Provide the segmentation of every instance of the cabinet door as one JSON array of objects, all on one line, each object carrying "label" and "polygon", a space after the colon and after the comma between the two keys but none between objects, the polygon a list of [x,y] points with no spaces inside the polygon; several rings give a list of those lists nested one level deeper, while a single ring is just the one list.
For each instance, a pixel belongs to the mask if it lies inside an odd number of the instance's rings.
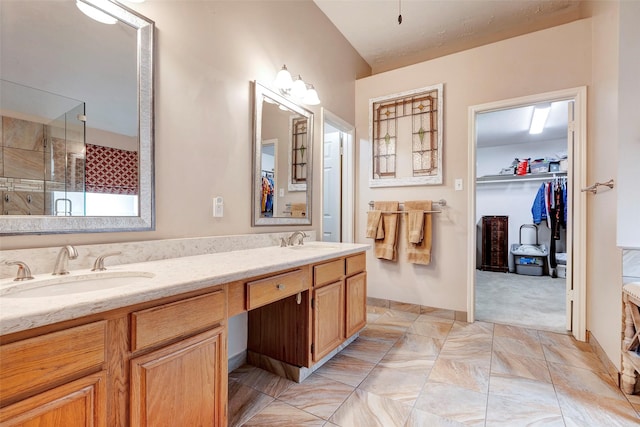
[{"label": "cabinet door", "polygon": [[343,342],[345,337],[344,316],[344,281],[341,280],[314,290],[313,307],[313,321],[314,325],[313,344],[313,358],[316,362],[334,349]]},{"label": "cabinet door", "polygon": [[226,426],[227,383],[226,350],[224,328],[220,327],[131,360],[131,426],[145,426],[190,427],[197,426]]},{"label": "cabinet door", "polygon": [[100,372],[47,391],[4,408],[0,409],[0,424],[4,427],[16,426],[27,427],[106,427],[106,372]]},{"label": "cabinet door", "polygon": [[346,312],[345,316],[346,322],[346,338],[350,337],[366,325],[366,273],[363,272],[346,279]]}]

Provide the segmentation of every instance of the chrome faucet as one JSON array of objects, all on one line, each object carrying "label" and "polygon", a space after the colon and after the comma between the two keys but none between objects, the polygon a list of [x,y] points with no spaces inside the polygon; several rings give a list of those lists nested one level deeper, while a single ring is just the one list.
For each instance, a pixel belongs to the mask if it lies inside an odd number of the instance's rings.
[{"label": "chrome faucet", "polygon": [[95,261],[91,270],[92,271],[103,271],[107,269],[104,265],[104,259],[108,257],[113,256],[121,255],[123,253],[119,251],[115,252],[106,253],[97,257]]},{"label": "chrome faucet", "polygon": [[298,243],[299,245],[303,245],[303,239],[308,236],[302,231],[295,231],[288,237],[287,242],[289,246],[293,246],[296,239],[297,237],[298,239]]},{"label": "chrome faucet", "polygon": [[62,275],[69,274],[69,271],[67,270],[68,260],[71,259],[76,259],[78,256],[77,250],[71,245],[66,245],[60,249],[56,261],[54,268],[53,275]]},{"label": "chrome faucet", "polygon": [[5,264],[8,265],[17,265],[18,269],[16,277],[13,281],[21,281],[33,279],[31,272],[28,266],[25,262],[19,261],[6,261]]}]

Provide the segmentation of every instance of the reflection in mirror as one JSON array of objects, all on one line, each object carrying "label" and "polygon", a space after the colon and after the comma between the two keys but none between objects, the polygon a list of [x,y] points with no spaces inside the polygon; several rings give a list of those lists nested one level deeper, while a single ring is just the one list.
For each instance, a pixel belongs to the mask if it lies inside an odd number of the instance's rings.
[{"label": "reflection in mirror", "polygon": [[75,0],[48,1],[44,0],[22,1],[0,0],[1,42],[0,74],[2,94],[0,101],[1,130],[0,181],[1,199],[0,234],[120,231],[153,229],[153,99],[152,53],[154,22],[111,0],[78,0],[92,5],[116,19],[116,25],[106,25],[90,19],[79,10]]},{"label": "reflection in mirror", "polygon": [[313,113],[270,90],[261,84],[254,82],[254,136],[253,225],[286,225],[293,224],[306,225],[311,224],[311,164],[313,121]]}]

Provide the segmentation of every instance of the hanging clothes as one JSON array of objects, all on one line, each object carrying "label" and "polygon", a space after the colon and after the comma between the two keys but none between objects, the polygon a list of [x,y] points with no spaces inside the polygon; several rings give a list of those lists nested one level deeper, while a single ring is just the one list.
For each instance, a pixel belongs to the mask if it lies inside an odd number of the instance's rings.
[{"label": "hanging clothes", "polygon": [[556,241],[561,239],[561,228],[566,228],[567,220],[567,190],[566,179],[557,180],[557,179],[552,182],[545,182],[540,186],[533,202],[531,210],[534,224],[538,225],[545,219],[551,232],[549,246],[549,266],[551,270],[551,275],[556,278],[556,270],[557,266],[556,255]]},{"label": "hanging clothes", "polygon": [[262,177],[261,206],[261,213],[268,213],[273,211],[273,203],[274,185],[273,178],[265,176]]},{"label": "hanging clothes", "polygon": [[547,219],[547,199],[546,192],[547,188],[544,182],[540,187],[537,193],[532,206],[531,210],[533,218],[533,224],[539,225],[542,221]]}]

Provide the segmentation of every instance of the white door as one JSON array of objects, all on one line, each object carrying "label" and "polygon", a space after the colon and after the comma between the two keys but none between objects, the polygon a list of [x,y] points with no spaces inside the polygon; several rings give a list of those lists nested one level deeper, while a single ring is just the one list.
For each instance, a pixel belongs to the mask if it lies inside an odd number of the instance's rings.
[{"label": "white door", "polygon": [[341,202],[342,198],[341,189],[342,185],[341,172],[341,132],[326,125],[324,136],[323,165],[323,200],[322,241],[341,242]]}]

